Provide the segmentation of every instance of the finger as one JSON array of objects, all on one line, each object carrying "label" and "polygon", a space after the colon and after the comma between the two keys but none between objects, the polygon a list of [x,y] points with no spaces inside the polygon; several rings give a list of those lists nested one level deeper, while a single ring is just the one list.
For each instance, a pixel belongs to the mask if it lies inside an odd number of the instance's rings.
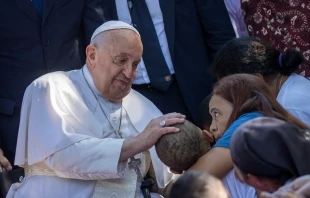
[{"label": "finger", "polygon": [[3,168],[8,171],[8,170],[12,170],[12,167],[10,163],[7,159],[6,157],[2,156],[0,158],[0,162]]},{"label": "finger", "polygon": [[277,198],[300,198],[302,197],[293,192],[276,191],[274,194],[274,197]]},{"label": "finger", "polygon": [[304,185],[308,182],[310,182],[310,175],[306,175],[301,177],[300,177],[296,179],[289,185],[293,190],[297,190],[298,189]]},{"label": "finger", "polygon": [[296,193],[304,196],[305,197],[310,197],[310,183],[308,180],[308,183],[304,185],[296,191]]},{"label": "finger", "polygon": [[167,114],[166,114],[162,116],[164,119],[175,118],[185,118],[186,116],[182,114],[178,113],[169,113]]},{"label": "finger", "polygon": [[161,136],[167,134],[172,133],[176,133],[180,131],[181,130],[175,127],[164,127],[159,130],[159,131],[161,135]]},{"label": "finger", "polygon": [[166,120],[165,119],[165,124],[166,122],[165,126],[171,126],[176,124],[180,124],[184,123],[185,119],[183,118],[170,118]]}]

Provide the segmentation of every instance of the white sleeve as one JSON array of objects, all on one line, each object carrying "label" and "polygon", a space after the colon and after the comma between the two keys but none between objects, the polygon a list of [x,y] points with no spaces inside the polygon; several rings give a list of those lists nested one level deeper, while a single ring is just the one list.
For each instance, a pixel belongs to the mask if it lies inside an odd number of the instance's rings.
[{"label": "white sleeve", "polygon": [[[296,118],[304,123],[310,127],[310,111],[309,104],[308,107],[306,105],[303,110],[299,109],[287,108],[285,109],[290,113]],[[307,110],[308,108],[309,110]]]},{"label": "white sleeve", "polygon": [[124,139],[104,138],[106,139],[90,138],[89,139],[83,140],[61,150],[48,157],[45,161],[45,164],[50,168],[56,172],[57,176],[65,178],[77,179],[86,180],[96,180],[118,178],[123,177],[125,173],[127,165],[127,161],[119,163],[119,159]]}]

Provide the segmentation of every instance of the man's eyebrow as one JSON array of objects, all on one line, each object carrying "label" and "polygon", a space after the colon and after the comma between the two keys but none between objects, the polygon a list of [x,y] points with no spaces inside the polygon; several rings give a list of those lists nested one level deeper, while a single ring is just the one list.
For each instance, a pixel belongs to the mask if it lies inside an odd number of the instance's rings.
[{"label": "man's eyebrow", "polygon": [[135,62],[140,63],[142,59],[140,57],[140,59],[135,61]]},{"label": "man's eyebrow", "polygon": [[130,54],[123,52],[120,53],[116,55],[115,56],[115,57],[122,56],[128,56]]},{"label": "man's eyebrow", "polygon": [[127,53],[123,52],[120,53],[116,55],[111,55],[113,54],[109,53],[110,57],[115,58],[120,56],[124,56],[129,55]]}]

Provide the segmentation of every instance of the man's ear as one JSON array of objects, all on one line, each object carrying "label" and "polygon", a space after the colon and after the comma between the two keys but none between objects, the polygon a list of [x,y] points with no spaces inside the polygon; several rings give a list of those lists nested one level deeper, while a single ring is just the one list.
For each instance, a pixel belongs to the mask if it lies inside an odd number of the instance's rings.
[{"label": "man's ear", "polygon": [[95,67],[95,62],[97,58],[97,48],[93,45],[88,45],[86,49],[86,57],[87,61],[86,59],[87,65],[88,67],[93,68]]},{"label": "man's ear", "polygon": [[260,73],[255,73],[253,74],[261,79],[263,79],[263,75]]},{"label": "man's ear", "polygon": [[183,174],[184,171],[181,171],[175,170],[171,168],[169,168],[170,172],[174,174]]}]

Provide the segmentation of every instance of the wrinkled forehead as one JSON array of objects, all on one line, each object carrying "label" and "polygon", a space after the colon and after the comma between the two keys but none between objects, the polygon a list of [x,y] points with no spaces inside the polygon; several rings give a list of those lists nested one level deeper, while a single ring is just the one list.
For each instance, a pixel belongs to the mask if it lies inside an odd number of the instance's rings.
[{"label": "wrinkled forehead", "polygon": [[143,49],[141,40],[139,36],[134,32],[130,30],[110,30],[112,31],[105,32],[100,39],[102,39],[100,43],[101,43],[102,47],[106,49],[121,51],[126,51],[127,53],[131,52],[132,53],[139,52]]},{"label": "wrinkled forehead", "polygon": [[130,42],[130,41],[134,42],[138,42],[141,41],[140,36],[135,32],[129,29],[113,29],[115,30],[111,30],[105,31],[100,33],[96,38],[98,38],[101,40],[108,41],[115,44],[125,41]]}]

